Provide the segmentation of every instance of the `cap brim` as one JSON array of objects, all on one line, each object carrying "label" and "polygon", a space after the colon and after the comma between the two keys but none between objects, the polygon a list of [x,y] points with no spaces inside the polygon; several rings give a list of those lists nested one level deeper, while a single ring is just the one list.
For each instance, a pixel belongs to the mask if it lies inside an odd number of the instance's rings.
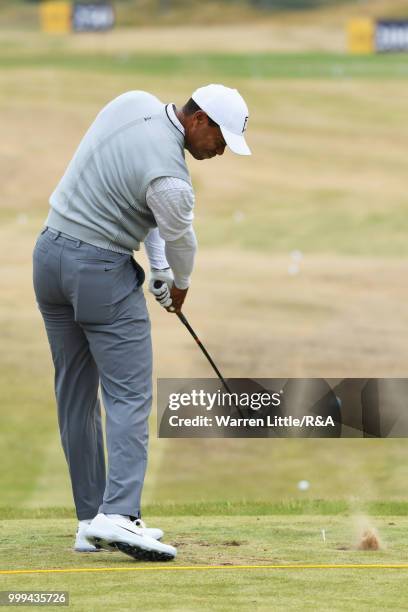
[{"label": "cap brim", "polygon": [[248,146],[243,135],[241,134],[236,134],[227,130],[221,126],[220,127],[222,133],[226,143],[231,150],[235,153],[239,155],[251,155],[251,151]]}]

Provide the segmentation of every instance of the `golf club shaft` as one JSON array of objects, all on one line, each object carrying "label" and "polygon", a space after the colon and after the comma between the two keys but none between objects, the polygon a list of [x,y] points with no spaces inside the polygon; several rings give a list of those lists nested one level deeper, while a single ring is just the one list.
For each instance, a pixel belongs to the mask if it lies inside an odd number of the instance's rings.
[{"label": "golf club shaft", "polygon": [[[183,313],[179,312],[178,311],[177,315],[179,319],[188,330],[194,339],[209,362],[227,392],[231,395],[233,394],[231,389],[221,374],[208,352],[196,334],[186,318]],[[235,403],[235,407],[238,413],[239,417],[244,418],[244,414],[243,414],[239,405]]]},{"label": "golf club shaft", "polygon": [[[182,312],[176,312],[177,316],[182,323],[187,329],[198,345],[212,367],[227,392],[232,396],[232,391],[217,367],[206,349],[189,323],[187,319]],[[158,280],[154,282],[154,287],[159,288],[163,285],[163,281]],[[235,406],[240,417],[244,417],[239,406]]]},{"label": "golf club shaft", "polygon": [[216,373],[218,377],[222,383],[227,392],[231,394],[232,392],[230,388],[221,374],[208,352],[196,334],[186,318],[183,313],[179,312],[177,315],[179,319],[188,330],[196,342]]}]

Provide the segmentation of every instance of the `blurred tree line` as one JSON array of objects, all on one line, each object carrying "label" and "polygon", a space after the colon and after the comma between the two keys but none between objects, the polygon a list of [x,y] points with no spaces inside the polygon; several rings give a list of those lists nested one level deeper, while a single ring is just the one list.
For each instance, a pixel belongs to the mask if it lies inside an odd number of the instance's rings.
[{"label": "blurred tree line", "polygon": [[[206,25],[226,23],[243,23],[253,20],[263,19],[266,12],[270,14],[288,11],[299,12],[350,3],[351,4],[370,0],[68,0],[74,2],[102,3],[109,1],[114,6],[116,15],[116,23],[118,27],[136,27],[146,25],[178,25],[182,23],[194,25]],[[38,26],[38,13],[37,8],[42,0],[0,0],[0,27],[26,27],[34,29]]]},{"label": "blurred tree line", "polygon": [[[344,3],[348,0],[218,0],[219,4],[224,4],[242,6],[246,6],[254,8],[274,10],[304,10]],[[206,0],[152,0],[139,2],[141,0],[110,0],[111,4],[116,5],[121,5],[125,4],[132,5],[136,8],[140,5],[151,5],[151,9],[157,8],[163,11],[169,11],[174,8],[190,8],[195,5],[204,5]],[[107,0],[82,0],[84,2],[103,3]],[[23,2],[30,3],[39,3],[43,0],[23,0]]]}]

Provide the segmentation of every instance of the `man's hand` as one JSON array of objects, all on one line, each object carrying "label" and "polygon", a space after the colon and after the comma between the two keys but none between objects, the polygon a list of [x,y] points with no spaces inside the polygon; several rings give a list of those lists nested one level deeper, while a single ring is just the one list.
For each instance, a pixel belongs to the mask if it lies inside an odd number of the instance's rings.
[{"label": "man's hand", "polygon": [[159,270],[152,268],[149,284],[149,291],[154,295],[156,300],[169,312],[173,313],[177,313],[181,312],[181,308],[185,299],[188,289],[179,289],[174,284],[172,272],[170,268]]},{"label": "man's hand", "polygon": [[170,313],[180,313],[182,305],[185,299],[188,289],[178,289],[174,284],[170,291],[165,282],[157,280],[153,283],[151,292],[155,295],[156,300]]},{"label": "man's hand", "polygon": [[165,308],[170,308],[172,301],[170,294],[170,290],[173,285],[173,276],[170,267],[162,270],[152,269],[149,284],[149,291],[154,295],[156,300]]},{"label": "man's hand", "polygon": [[181,309],[189,288],[183,289],[178,289],[174,284],[170,291],[171,300],[173,305],[166,309],[170,312],[174,312],[177,313],[181,312]]}]

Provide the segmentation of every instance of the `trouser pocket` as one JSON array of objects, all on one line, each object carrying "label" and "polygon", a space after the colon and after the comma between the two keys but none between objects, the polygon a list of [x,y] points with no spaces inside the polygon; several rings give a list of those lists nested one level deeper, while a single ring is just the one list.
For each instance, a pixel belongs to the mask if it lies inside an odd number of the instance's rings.
[{"label": "trouser pocket", "polygon": [[136,271],[137,279],[137,286],[139,287],[144,283],[145,279],[145,273],[143,269],[137,261],[132,257],[131,262],[135,271]]},{"label": "trouser pocket", "polygon": [[130,263],[130,257],[125,255],[116,261],[107,261],[96,259],[77,260],[77,271],[76,294],[74,302],[75,319],[81,323],[109,324],[115,319],[115,304],[125,297],[127,270]]}]

